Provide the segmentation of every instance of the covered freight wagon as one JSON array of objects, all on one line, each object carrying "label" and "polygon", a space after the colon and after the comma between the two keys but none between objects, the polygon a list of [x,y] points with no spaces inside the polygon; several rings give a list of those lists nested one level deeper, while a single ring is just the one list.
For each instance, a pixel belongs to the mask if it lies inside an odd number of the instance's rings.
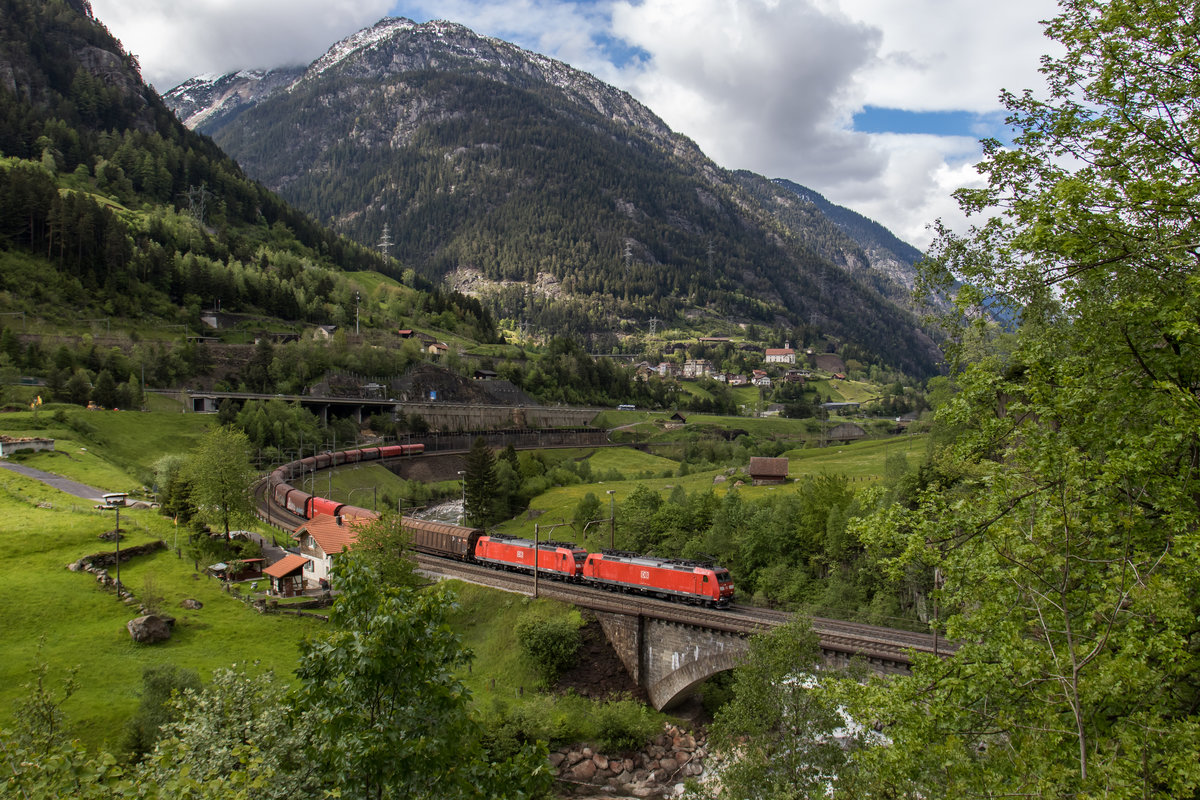
[{"label": "covered freight wagon", "polygon": [[461,526],[449,523],[404,516],[402,520],[402,528],[410,536],[410,547],[415,550],[441,556],[467,560],[473,557],[476,542],[483,533],[481,529]]}]

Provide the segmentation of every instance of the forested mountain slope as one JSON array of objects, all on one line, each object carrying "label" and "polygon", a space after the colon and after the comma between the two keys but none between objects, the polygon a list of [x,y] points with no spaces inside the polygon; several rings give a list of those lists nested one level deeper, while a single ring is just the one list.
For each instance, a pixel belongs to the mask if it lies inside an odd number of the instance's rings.
[{"label": "forested mountain slope", "polygon": [[[62,322],[101,316],[143,321],[149,318],[196,323],[199,308],[219,301],[224,310],[316,323],[338,321],[354,310],[354,293],[341,270],[374,270],[399,275],[400,265],[325,228],[249,178],[212,141],[185,128],[142,81],[137,63],[93,16],[87,0],[0,0],[0,260],[0,302],[5,312],[21,312]],[[439,295],[424,304],[457,309],[481,338],[492,336],[492,323],[476,301]]]},{"label": "forested mountain slope", "polygon": [[712,320],[755,322],[810,330],[856,344],[879,359],[918,376],[935,371],[938,354],[912,313],[896,305],[897,285],[876,278],[865,250],[820,213],[823,248],[783,223],[733,174],[721,169],[631,96],[563,64],[450,23],[387,19],[335,46],[289,84],[293,71],[185,83],[167,95],[167,102],[201,126],[251,174],[296,204],[364,244],[377,244],[388,231],[392,256],[426,276],[487,299],[496,314],[553,331],[602,332],[634,328],[653,317],[701,328]]}]

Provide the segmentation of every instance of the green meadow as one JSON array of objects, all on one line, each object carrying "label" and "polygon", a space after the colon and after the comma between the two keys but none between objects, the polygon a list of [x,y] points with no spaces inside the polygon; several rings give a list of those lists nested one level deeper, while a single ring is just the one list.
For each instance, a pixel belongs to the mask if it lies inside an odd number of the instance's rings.
[{"label": "green meadow", "polygon": [[[115,526],[114,512],[95,511],[83,501],[7,470],[0,470],[0,545],[9,556],[5,591],[0,594],[0,612],[4,634],[0,639],[0,725],[7,725],[38,660],[48,663],[52,682],[77,669],[78,692],[64,706],[73,734],[89,744],[119,745],[125,721],[136,707],[144,667],[169,663],[197,670],[205,678],[216,668],[239,662],[256,664],[255,669],[274,669],[284,681],[290,679],[302,637],[320,630],[320,622],[289,616],[263,616],[224,591],[218,582],[199,573],[191,560],[178,558],[172,549],[137,557],[121,565],[121,582],[139,598],[161,597],[160,608],[177,619],[171,640],[157,645],[134,644],[124,625],[137,611],[123,604],[88,573],[68,571],[67,565],[86,555],[114,549],[97,537]],[[170,520],[151,510],[126,509],[121,512],[122,545],[129,547],[160,539],[174,545],[177,530]],[[192,612],[179,607],[185,597],[199,600],[204,606]]]},{"label": "green meadow", "polygon": [[[52,682],[75,672],[79,690],[64,706],[72,733],[90,746],[120,747],[125,723],[138,704],[142,670],[151,665],[170,664],[195,669],[203,677],[236,661],[292,681],[301,641],[325,630],[322,620],[259,613],[203,573],[204,564],[176,554],[177,543],[186,554],[187,532],[153,510],[122,510],[123,548],[162,539],[169,548],[123,563],[120,579],[140,599],[160,598],[156,605],[177,619],[173,638],[159,645],[138,645],[130,639],[124,624],[136,614],[87,573],[68,571],[67,565],[86,555],[113,549],[98,536],[114,527],[114,514],[15,473],[0,468],[0,544],[10,556],[5,592],[0,595],[0,726],[7,726],[39,659],[49,665]],[[154,462],[165,453],[187,454],[216,421],[213,416],[182,413],[178,402],[152,395],[147,402],[155,412],[89,411],[66,405],[0,415],[0,431],[13,436],[43,436],[55,439],[55,452],[20,453],[12,460],[110,491],[142,492],[152,479]],[[606,520],[576,532],[569,524],[580,501],[591,491],[601,502],[601,514],[607,519],[610,501],[616,506],[617,545],[621,543],[620,505],[640,484],[665,494],[680,486],[688,492],[729,492],[735,479],[725,467],[680,476],[679,460],[630,448],[599,448],[554,451],[554,459],[587,460],[593,475],[606,475],[606,480],[551,489],[533,500],[529,512],[499,526],[503,531],[532,537],[536,524],[545,535],[577,541],[594,548],[608,546],[609,528]],[[454,624],[476,657],[464,676],[481,708],[493,710],[519,705],[537,689],[537,678],[514,645],[512,630],[525,615],[566,616],[578,622],[578,612],[564,606],[455,582]],[[749,498],[796,490],[794,481],[808,474],[841,473],[864,486],[881,479],[888,456],[900,452],[913,464],[925,452],[924,436],[861,441],[847,446],[787,450],[790,483],[772,487],[738,486]],[[757,437],[803,441],[808,421],[690,415],[685,430],[670,429],[666,413],[607,412],[608,425],[627,420],[642,430],[642,438],[668,442],[695,428],[746,430]],[[402,497],[405,482],[376,463],[316,475],[315,490],[362,507],[382,506],[383,496]],[[545,713],[567,717],[587,714],[560,700]],[[179,605],[187,597],[201,601],[202,608],[190,612]],[[626,479],[611,480],[614,470]],[[682,444],[662,450],[673,454]]]}]

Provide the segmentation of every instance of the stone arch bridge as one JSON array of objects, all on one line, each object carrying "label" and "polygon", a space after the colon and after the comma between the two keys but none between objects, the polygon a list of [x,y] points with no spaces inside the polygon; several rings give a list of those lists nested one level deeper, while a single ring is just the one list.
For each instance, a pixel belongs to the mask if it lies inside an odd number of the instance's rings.
[{"label": "stone arch bridge", "polygon": [[[536,588],[531,577],[418,555],[418,563],[423,570],[516,592],[548,597],[592,610],[631,677],[645,690],[652,705],[661,710],[686,697],[697,684],[742,662],[748,650],[749,636],[789,622],[794,617],[790,613],[739,606],[718,610],[692,607],[633,595],[614,594],[593,588],[542,580]],[[819,641],[825,666],[842,668],[857,659],[879,675],[909,673],[914,652],[948,656],[954,648],[944,640],[929,634],[822,618],[809,618]]]}]

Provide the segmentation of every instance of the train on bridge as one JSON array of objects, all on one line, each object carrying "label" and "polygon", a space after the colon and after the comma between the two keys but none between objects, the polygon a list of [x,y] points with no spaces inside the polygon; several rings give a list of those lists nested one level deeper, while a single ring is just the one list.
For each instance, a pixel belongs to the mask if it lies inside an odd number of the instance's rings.
[{"label": "train on bridge", "polygon": [[[727,608],[734,598],[734,584],[727,569],[707,562],[656,557],[612,549],[593,553],[571,543],[550,541],[536,542],[518,537],[453,524],[404,516],[401,524],[410,537],[412,549],[433,555],[476,563],[499,569],[520,571],[546,578],[584,584],[610,591],[646,595],[716,608]],[[270,473],[267,490],[269,501],[309,521],[319,515],[378,519],[378,512],[314,495],[293,486],[291,481],[308,473],[341,465],[424,454],[425,444],[412,443],[323,453],[284,464]]]},{"label": "train on bridge", "polygon": [[645,595],[715,608],[727,608],[735,597],[734,584],[727,569],[707,562],[662,558],[615,550],[591,552],[573,543],[553,541],[539,541],[436,521],[425,520],[404,516],[401,527],[410,535],[410,548],[432,555],[477,563],[499,569],[529,573],[555,580],[579,583],[610,591]]}]

